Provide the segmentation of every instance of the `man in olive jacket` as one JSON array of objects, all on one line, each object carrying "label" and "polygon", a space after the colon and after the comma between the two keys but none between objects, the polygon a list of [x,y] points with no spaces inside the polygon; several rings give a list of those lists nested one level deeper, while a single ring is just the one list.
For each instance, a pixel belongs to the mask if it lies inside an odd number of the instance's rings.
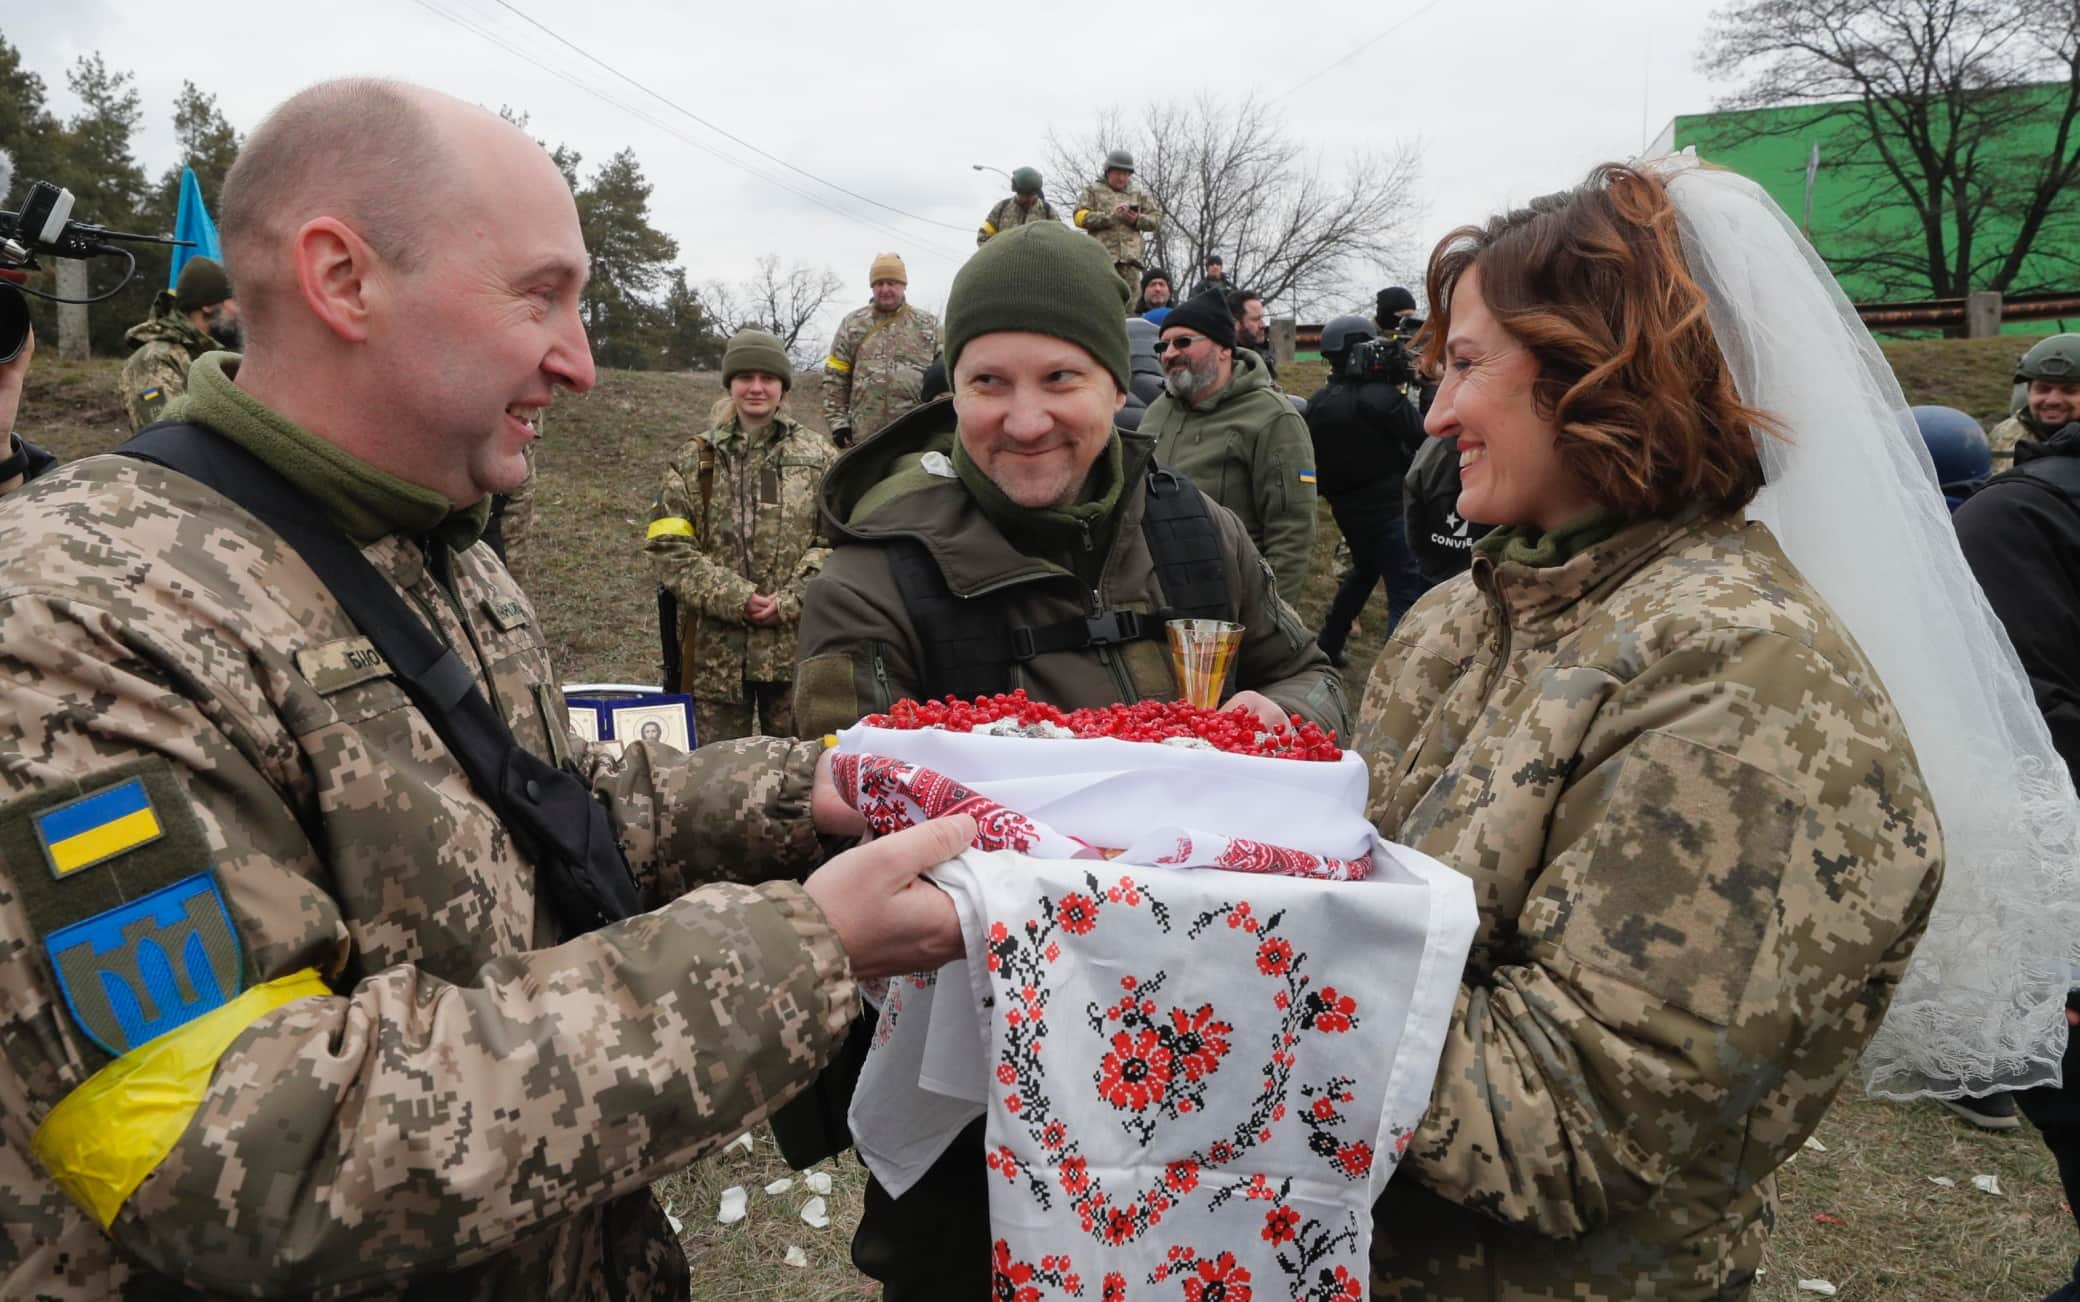
[{"label": "man in olive jacket", "polygon": [[[954,394],[908,414],[837,461],[821,495],[834,550],[804,596],[795,707],[805,735],[839,730],[901,698],[932,698],[987,677],[1065,709],[1176,695],[1161,613],[1208,597],[1206,574],[1218,570],[1211,597],[1247,629],[1229,702],[1276,721],[1296,713],[1326,728],[1342,728],[1345,708],[1336,673],[1271,583],[1269,571],[1232,515],[1152,464],[1153,440],[1114,429],[1130,372],[1123,315],[1127,291],[1099,246],[1060,226],[1042,223],[997,235],[958,273],[947,309],[946,348]],[[856,1265],[884,1283],[887,1302],[985,1297],[990,1281],[986,1173],[979,1120],[898,1200],[871,1182],[853,1252]],[[1148,512],[1166,513],[1182,493],[1202,505],[1196,521],[1168,517],[1175,532],[1205,545],[1195,583],[1166,584],[1177,568],[1155,555],[1143,525]],[[948,639],[919,627],[960,625],[974,654],[947,653]],[[919,589],[919,565],[933,598],[920,610],[905,600]],[[991,640],[1013,654],[993,658]]]},{"label": "man in olive jacket", "polygon": [[1316,481],[1312,444],[1306,425],[1255,352],[1237,348],[1235,324],[1219,293],[1193,297],[1164,318],[1158,351],[1165,370],[1166,392],[1150,405],[1139,429],[1155,436],[1158,461],[1190,477],[1201,490],[1234,513],[1276,575],[1279,592],[1297,600],[1311,566],[1315,523]]}]

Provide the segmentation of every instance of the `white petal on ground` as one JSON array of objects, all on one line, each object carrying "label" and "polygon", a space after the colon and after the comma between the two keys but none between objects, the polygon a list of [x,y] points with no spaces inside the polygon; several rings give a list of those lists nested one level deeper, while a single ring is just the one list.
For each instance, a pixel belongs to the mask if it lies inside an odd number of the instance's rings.
[{"label": "white petal on ground", "polygon": [[671,1230],[675,1235],[683,1231],[683,1222],[673,1213],[673,1203],[668,1201],[664,1204],[663,1212]]},{"label": "white petal on ground", "polygon": [[1973,1176],[1971,1182],[1974,1187],[1988,1194],[1998,1196],[2002,1194],[1997,1177],[1992,1174],[1981,1174]]},{"label": "white petal on ground", "polygon": [[747,1153],[753,1150],[754,1142],[752,1134],[747,1131],[723,1147],[725,1152],[739,1149]]},{"label": "white petal on ground", "polygon": [[1824,1153],[1828,1151],[1826,1146],[1814,1136],[1808,1136],[1803,1142],[1803,1147],[1818,1152]]},{"label": "white petal on ground", "polygon": [[831,1174],[821,1171],[811,1171],[804,1178],[804,1183],[809,1190],[816,1194],[827,1195],[832,1192],[833,1184]]},{"label": "white petal on ground", "polygon": [[1954,1188],[1957,1182],[1952,1178],[1945,1176],[1931,1176],[1926,1178],[1932,1183],[1945,1188]]},{"label": "white petal on ground", "polygon": [[1799,1290],[1826,1296],[1834,1296],[1837,1292],[1836,1287],[1829,1281],[1822,1279],[1801,1279],[1797,1285]]},{"label": "white petal on ground", "polygon": [[743,1220],[747,1214],[748,1194],[742,1186],[732,1186],[723,1190],[720,1196],[720,1205],[716,1220],[722,1224],[733,1224]]},{"label": "white petal on ground", "polygon": [[811,1198],[803,1206],[800,1213],[801,1219],[812,1228],[827,1228],[830,1224],[826,1199],[820,1196]]},{"label": "white petal on ground", "polygon": [[799,1246],[789,1245],[786,1250],[783,1260],[784,1265],[799,1268],[805,1268],[809,1265],[806,1253]]},{"label": "white petal on ground", "polygon": [[775,1180],[764,1186],[764,1192],[768,1195],[780,1195],[793,1187],[794,1182],[792,1178],[783,1177]]}]

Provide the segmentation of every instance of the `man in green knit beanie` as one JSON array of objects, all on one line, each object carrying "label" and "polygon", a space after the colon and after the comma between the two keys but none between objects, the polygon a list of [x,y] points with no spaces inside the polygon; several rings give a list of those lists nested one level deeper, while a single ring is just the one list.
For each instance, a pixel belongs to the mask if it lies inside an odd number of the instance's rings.
[{"label": "man in green knit beanie", "polygon": [[[804,594],[795,700],[803,735],[834,732],[903,698],[968,697],[1017,688],[1066,710],[1177,695],[1162,624],[1172,615],[1232,619],[1247,630],[1226,704],[1279,724],[1296,714],[1331,729],[1344,726],[1344,700],[1333,668],[1274,590],[1255,548],[1233,515],[1154,463],[1152,439],[1114,428],[1129,380],[1128,289],[1099,243],[1057,225],[1036,223],[992,237],[955,276],[943,323],[951,395],[902,417],[840,458],[824,481],[820,500],[833,550]],[[980,1119],[927,1167],[888,1172],[902,1196],[871,1178],[852,1256],[892,1302],[987,1297],[991,1241]],[[789,1159],[799,1164],[846,1146],[843,1103],[851,1084],[837,1066],[774,1121]]]}]

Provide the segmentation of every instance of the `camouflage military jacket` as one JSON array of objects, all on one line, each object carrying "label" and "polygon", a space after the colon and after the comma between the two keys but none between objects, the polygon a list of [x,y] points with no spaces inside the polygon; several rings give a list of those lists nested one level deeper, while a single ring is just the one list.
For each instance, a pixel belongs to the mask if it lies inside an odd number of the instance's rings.
[{"label": "camouflage military jacket", "polygon": [[2047,434],[2040,430],[2026,407],[1996,425],[1988,432],[1987,437],[1993,470],[1997,473],[2013,466],[2015,446],[2023,439],[2042,440]]},{"label": "camouflage military jacket", "polygon": [[995,235],[1026,224],[1041,222],[1059,222],[1058,214],[1044,198],[1039,199],[1029,208],[1019,205],[1015,196],[1007,196],[993,207],[978,231],[977,242],[978,248]]},{"label": "camouflage military jacket", "polygon": [[822,379],[822,396],[825,418],[831,430],[850,428],[860,439],[882,428],[919,402],[923,373],[941,349],[941,328],[937,317],[906,304],[893,313],[879,314],[870,303],[846,315],[834,337]]},{"label": "camouflage military jacket", "polygon": [[[777,414],[769,428],[750,439],[734,420],[690,439],[667,467],[644,543],[659,579],[678,599],[682,629],[691,624],[693,655],[684,659],[685,689],[706,699],[738,699],[746,681],[792,683],[803,588],[828,550],[816,545],[820,527],[816,496],[824,471],[836,454],[827,439]],[[781,619],[775,626],[753,626],[745,622],[744,603],[757,592],[777,597]],[[704,459],[713,465],[705,498],[700,487]]]},{"label": "camouflage military jacket", "polygon": [[203,353],[220,350],[223,346],[191,322],[177,307],[171,290],[162,290],[154,299],[147,320],[129,329],[124,337],[134,350],[122,369],[119,389],[133,432],[158,419],[167,402],[185,393],[190,366]]},{"label": "camouflage military jacket", "polygon": [[1815,1127],[1883,1014],[1931,908],[1941,876],[1940,832],[1902,727],[1868,662],[1762,526],[1731,518],[1639,523],[1550,569],[1476,558],[1472,573],[1432,590],[1397,627],[1367,686],[1355,740],[1373,775],[1369,813],[1386,836],[1415,846],[1472,877],[1482,914],[1427,1115],[1375,1214],[1373,1297],[1535,1302],[1745,1298],[1774,1212],[1774,1171]]},{"label": "camouflage military jacket", "polygon": [[[367,640],[280,538],[206,487],[145,462],[104,455],[68,465],[0,503],[0,631],[10,659],[0,698],[0,1295],[10,1298],[338,1295],[471,1299],[663,1297],[685,1293],[684,1263],[644,1186],[725,1141],[809,1081],[858,1008],[843,955],[826,921],[796,883],[696,885],[706,878],[800,871],[817,855],[807,804],[816,746],[757,739],[684,755],[636,743],[625,758],[575,757],[612,816],[652,911],[560,944],[530,866]],[[455,555],[444,583],[417,541],[392,534],[363,552],[457,653],[525,746],[546,758],[570,753],[566,716],[532,607],[482,543]]]},{"label": "camouflage military jacket", "polygon": [[[1077,201],[1073,219],[1075,225],[1096,237],[1117,263],[1145,264],[1145,233],[1156,231],[1163,215],[1154,199],[1146,189],[1130,181],[1124,191],[1114,191],[1101,178],[1088,184]],[[1131,219],[1116,219],[1112,211],[1121,204],[1133,205],[1140,211]]]}]

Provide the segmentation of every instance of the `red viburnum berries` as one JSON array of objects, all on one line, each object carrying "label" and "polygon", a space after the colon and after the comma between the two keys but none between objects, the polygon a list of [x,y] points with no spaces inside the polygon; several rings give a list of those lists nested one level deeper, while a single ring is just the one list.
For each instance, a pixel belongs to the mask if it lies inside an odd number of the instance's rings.
[{"label": "red viburnum berries", "polygon": [[1003,723],[1049,735],[1159,743],[1177,741],[1195,742],[1234,754],[1335,763],[1341,756],[1335,733],[1295,716],[1275,731],[1265,731],[1257,717],[1240,708],[1223,711],[1204,710],[1182,701],[1144,701],[1066,712],[1046,703],[1031,700],[1020,690],[963,701],[949,696],[943,700],[896,702],[887,713],[869,715],[861,721],[870,726],[899,730],[934,728],[965,733]]}]

